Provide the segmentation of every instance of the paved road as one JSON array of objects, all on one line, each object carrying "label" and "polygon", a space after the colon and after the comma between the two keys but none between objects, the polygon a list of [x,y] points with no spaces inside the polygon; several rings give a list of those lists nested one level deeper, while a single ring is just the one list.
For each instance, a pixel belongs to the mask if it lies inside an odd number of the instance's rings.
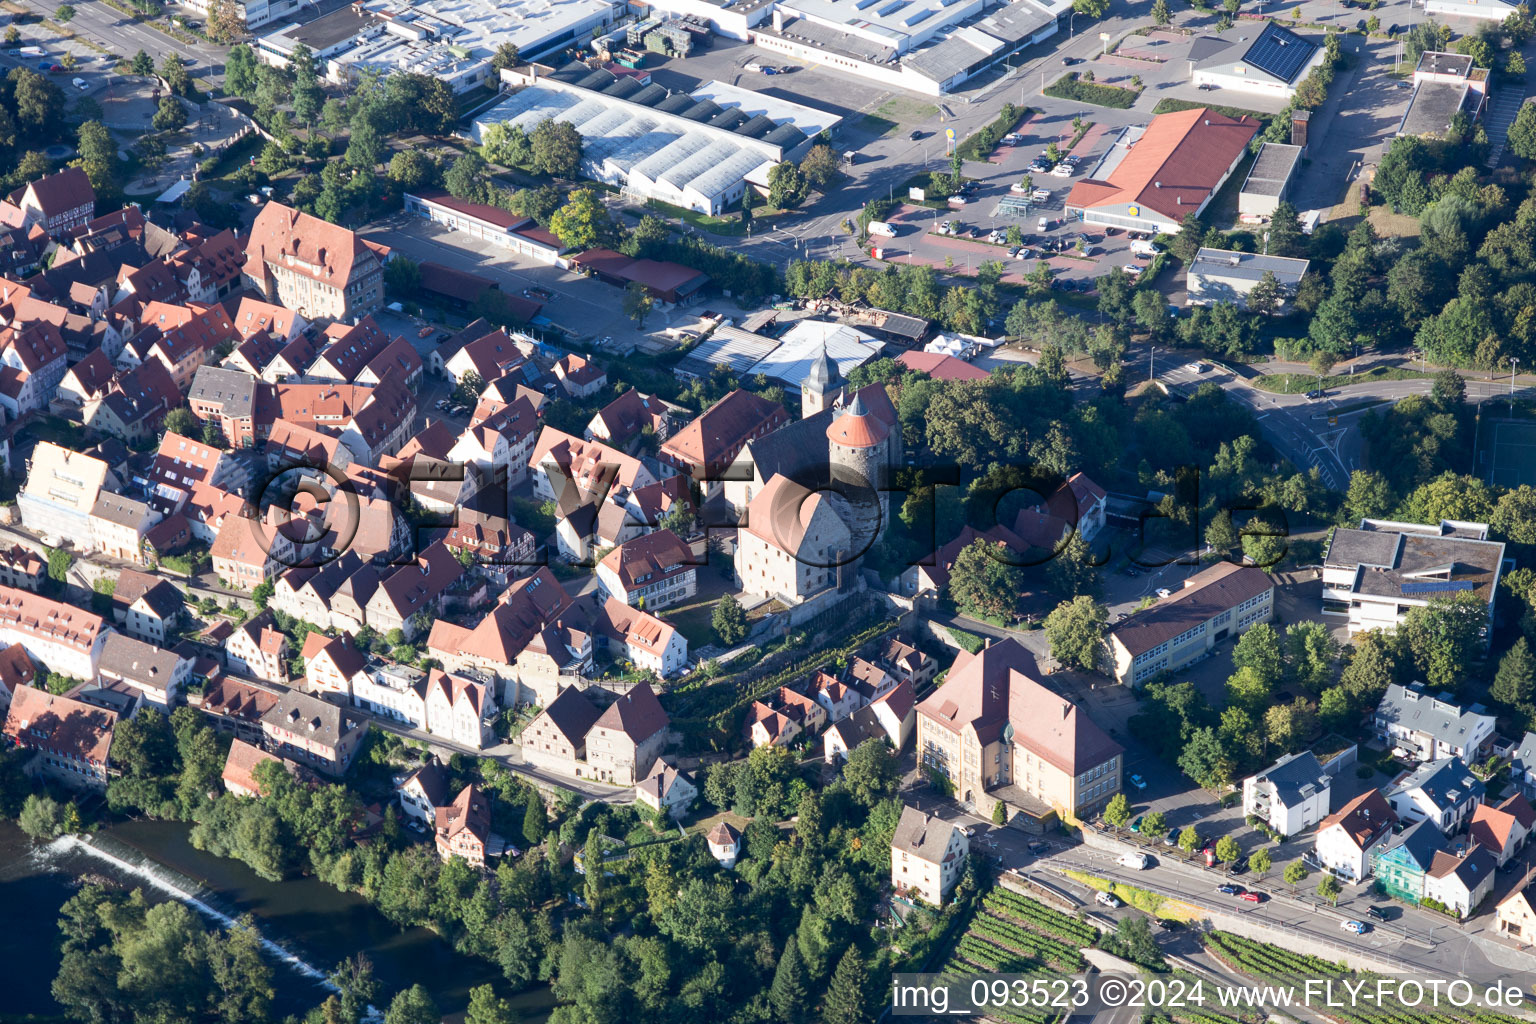
[{"label": "paved road", "polygon": [[[97,0],[69,0],[76,12],[68,27],[79,34],[105,46],[124,57],[130,57],[141,48],[158,60],[165,54],[171,51],[192,62],[188,70],[196,78],[201,79],[208,75],[221,75],[225,54],[223,48],[204,43],[188,44],[144,24],[135,22],[125,14]],[[65,0],[30,0],[30,4],[52,19],[57,9]]]}]

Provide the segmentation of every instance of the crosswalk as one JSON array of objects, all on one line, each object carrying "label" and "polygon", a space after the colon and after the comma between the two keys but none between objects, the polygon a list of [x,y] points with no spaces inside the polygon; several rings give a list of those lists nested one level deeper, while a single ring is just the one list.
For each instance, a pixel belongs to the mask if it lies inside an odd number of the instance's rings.
[{"label": "crosswalk", "polygon": [[1525,99],[1523,89],[1518,85],[1511,89],[1495,91],[1485,118],[1485,129],[1491,145],[1486,165],[1490,170],[1497,167],[1506,146],[1509,129]]}]

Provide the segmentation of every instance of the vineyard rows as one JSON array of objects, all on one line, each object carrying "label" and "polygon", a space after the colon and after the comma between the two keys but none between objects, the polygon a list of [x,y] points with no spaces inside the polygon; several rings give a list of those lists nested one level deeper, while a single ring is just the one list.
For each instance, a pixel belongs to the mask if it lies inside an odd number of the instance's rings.
[{"label": "vineyard rows", "polygon": [[1084,960],[1077,948],[1022,927],[1015,923],[983,913],[977,915],[972,921],[970,931],[994,942],[1006,945],[1042,961],[1047,961],[1063,969],[1082,970]]},{"label": "vineyard rows", "polygon": [[1093,946],[1099,938],[1099,930],[1091,925],[1030,898],[1006,889],[998,888],[988,894],[984,901],[986,908],[995,915],[1019,919],[1021,923],[1079,947]]}]

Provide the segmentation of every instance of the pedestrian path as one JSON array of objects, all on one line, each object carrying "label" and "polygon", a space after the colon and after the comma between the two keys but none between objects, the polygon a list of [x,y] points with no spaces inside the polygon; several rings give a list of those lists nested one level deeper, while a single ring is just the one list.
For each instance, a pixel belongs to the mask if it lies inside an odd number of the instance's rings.
[{"label": "pedestrian path", "polygon": [[1525,100],[1523,90],[1517,89],[1495,91],[1485,118],[1485,129],[1490,145],[1486,166],[1490,169],[1497,167],[1506,147],[1509,129]]}]

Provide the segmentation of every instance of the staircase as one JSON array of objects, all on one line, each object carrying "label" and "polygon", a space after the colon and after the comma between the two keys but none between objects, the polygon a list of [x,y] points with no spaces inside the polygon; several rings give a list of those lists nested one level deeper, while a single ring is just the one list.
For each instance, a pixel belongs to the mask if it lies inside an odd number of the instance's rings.
[{"label": "staircase", "polygon": [[1490,169],[1496,168],[1506,147],[1508,131],[1524,101],[1524,92],[1510,90],[1496,91],[1490,102],[1485,117],[1485,130],[1490,142],[1490,150],[1486,166]]}]

